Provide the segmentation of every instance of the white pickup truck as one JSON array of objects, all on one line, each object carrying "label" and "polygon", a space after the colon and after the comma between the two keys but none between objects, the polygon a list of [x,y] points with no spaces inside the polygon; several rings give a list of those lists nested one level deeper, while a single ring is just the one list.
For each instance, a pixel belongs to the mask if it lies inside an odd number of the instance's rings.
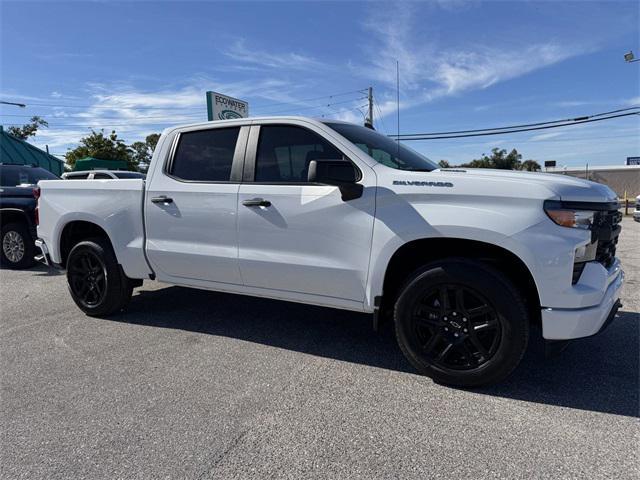
[{"label": "white pickup truck", "polygon": [[602,185],[565,176],[476,169],[440,169],[425,157],[375,131],[349,123],[294,117],[269,117],[202,123],[165,129],[159,142],[145,180],[40,181],[38,237],[43,261],[66,269],[72,299],[89,316],[107,316],[124,308],[132,295],[132,289],[147,279],[173,284],[372,313],[375,326],[383,318],[393,318],[398,344],[412,365],[420,372],[446,384],[473,386],[500,381],[512,372],[525,353],[531,324],[540,324],[544,340],[565,340],[594,335],[615,316],[624,275],[615,254],[620,218],[615,192]]}]

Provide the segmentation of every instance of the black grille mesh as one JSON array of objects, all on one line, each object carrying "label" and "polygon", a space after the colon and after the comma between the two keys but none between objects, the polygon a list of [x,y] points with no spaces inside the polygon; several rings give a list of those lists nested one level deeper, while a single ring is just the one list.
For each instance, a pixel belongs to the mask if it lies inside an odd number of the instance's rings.
[{"label": "black grille mesh", "polygon": [[618,238],[621,228],[619,224],[622,218],[622,214],[617,210],[598,212],[593,227],[593,234],[594,240],[598,240],[596,255],[596,260],[608,269],[614,262]]}]

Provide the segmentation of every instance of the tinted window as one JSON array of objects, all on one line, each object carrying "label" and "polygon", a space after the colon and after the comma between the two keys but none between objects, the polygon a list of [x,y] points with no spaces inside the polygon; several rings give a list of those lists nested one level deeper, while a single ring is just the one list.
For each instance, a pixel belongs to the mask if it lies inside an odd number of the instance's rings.
[{"label": "tinted window", "polygon": [[113,177],[111,175],[103,173],[94,173],[93,179],[113,179]]},{"label": "tinted window", "polygon": [[240,127],[233,128],[215,129],[191,132],[181,134],[178,146],[171,167],[171,174],[181,179],[196,181],[229,181],[235,148]]},{"label": "tinted window", "polygon": [[255,182],[306,182],[309,163],[315,159],[343,159],[342,153],[317,134],[301,127],[287,126],[262,126],[260,130],[260,136],[257,153],[255,172]]},{"label": "tinted window", "polygon": [[87,173],[79,174],[71,174],[65,177],[65,179],[70,180],[83,180],[88,178],[89,174],[89,172],[85,172]]},{"label": "tinted window", "polygon": [[359,148],[380,163],[391,168],[402,170],[419,171],[432,171],[439,167],[429,159],[384,135],[367,128],[353,124],[343,123],[336,123],[326,122],[326,125],[333,129],[353,143]]},{"label": "tinted window", "polygon": [[40,180],[54,180],[59,178],[52,173],[40,167],[18,166],[0,166],[0,186],[17,186],[23,184],[31,184],[35,185]]},{"label": "tinted window", "polygon": [[118,172],[114,172],[115,176],[120,179],[135,179],[144,178],[147,176],[145,175],[137,172],[133,172],[117,171]]}]

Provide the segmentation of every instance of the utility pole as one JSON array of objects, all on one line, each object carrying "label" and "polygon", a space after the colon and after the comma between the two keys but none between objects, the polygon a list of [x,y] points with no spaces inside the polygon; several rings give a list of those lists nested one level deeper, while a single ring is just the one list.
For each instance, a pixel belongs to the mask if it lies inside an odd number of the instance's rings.
[{"label": "utility pole", "polygon": [[373,123],[373,91],[372,87],[368,87],[368,114],[366,119],[365,120],[365,127],[372,129],[375,129]]}]

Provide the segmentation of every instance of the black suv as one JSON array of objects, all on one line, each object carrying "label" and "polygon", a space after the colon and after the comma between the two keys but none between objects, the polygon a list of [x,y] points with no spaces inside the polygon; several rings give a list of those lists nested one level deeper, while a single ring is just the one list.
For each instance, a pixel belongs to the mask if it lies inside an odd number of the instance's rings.
[{"label": "black suv", "polygon": [[25,165],[4,164],[0,163],[0,224],[1,228],[0,241],[0,262],[3,266],[16,269],[27,268],[34,264],[37,217],[36,209],[39,192],[37,185],[38,180],[59,179],[56,175],[40,167]]}]

